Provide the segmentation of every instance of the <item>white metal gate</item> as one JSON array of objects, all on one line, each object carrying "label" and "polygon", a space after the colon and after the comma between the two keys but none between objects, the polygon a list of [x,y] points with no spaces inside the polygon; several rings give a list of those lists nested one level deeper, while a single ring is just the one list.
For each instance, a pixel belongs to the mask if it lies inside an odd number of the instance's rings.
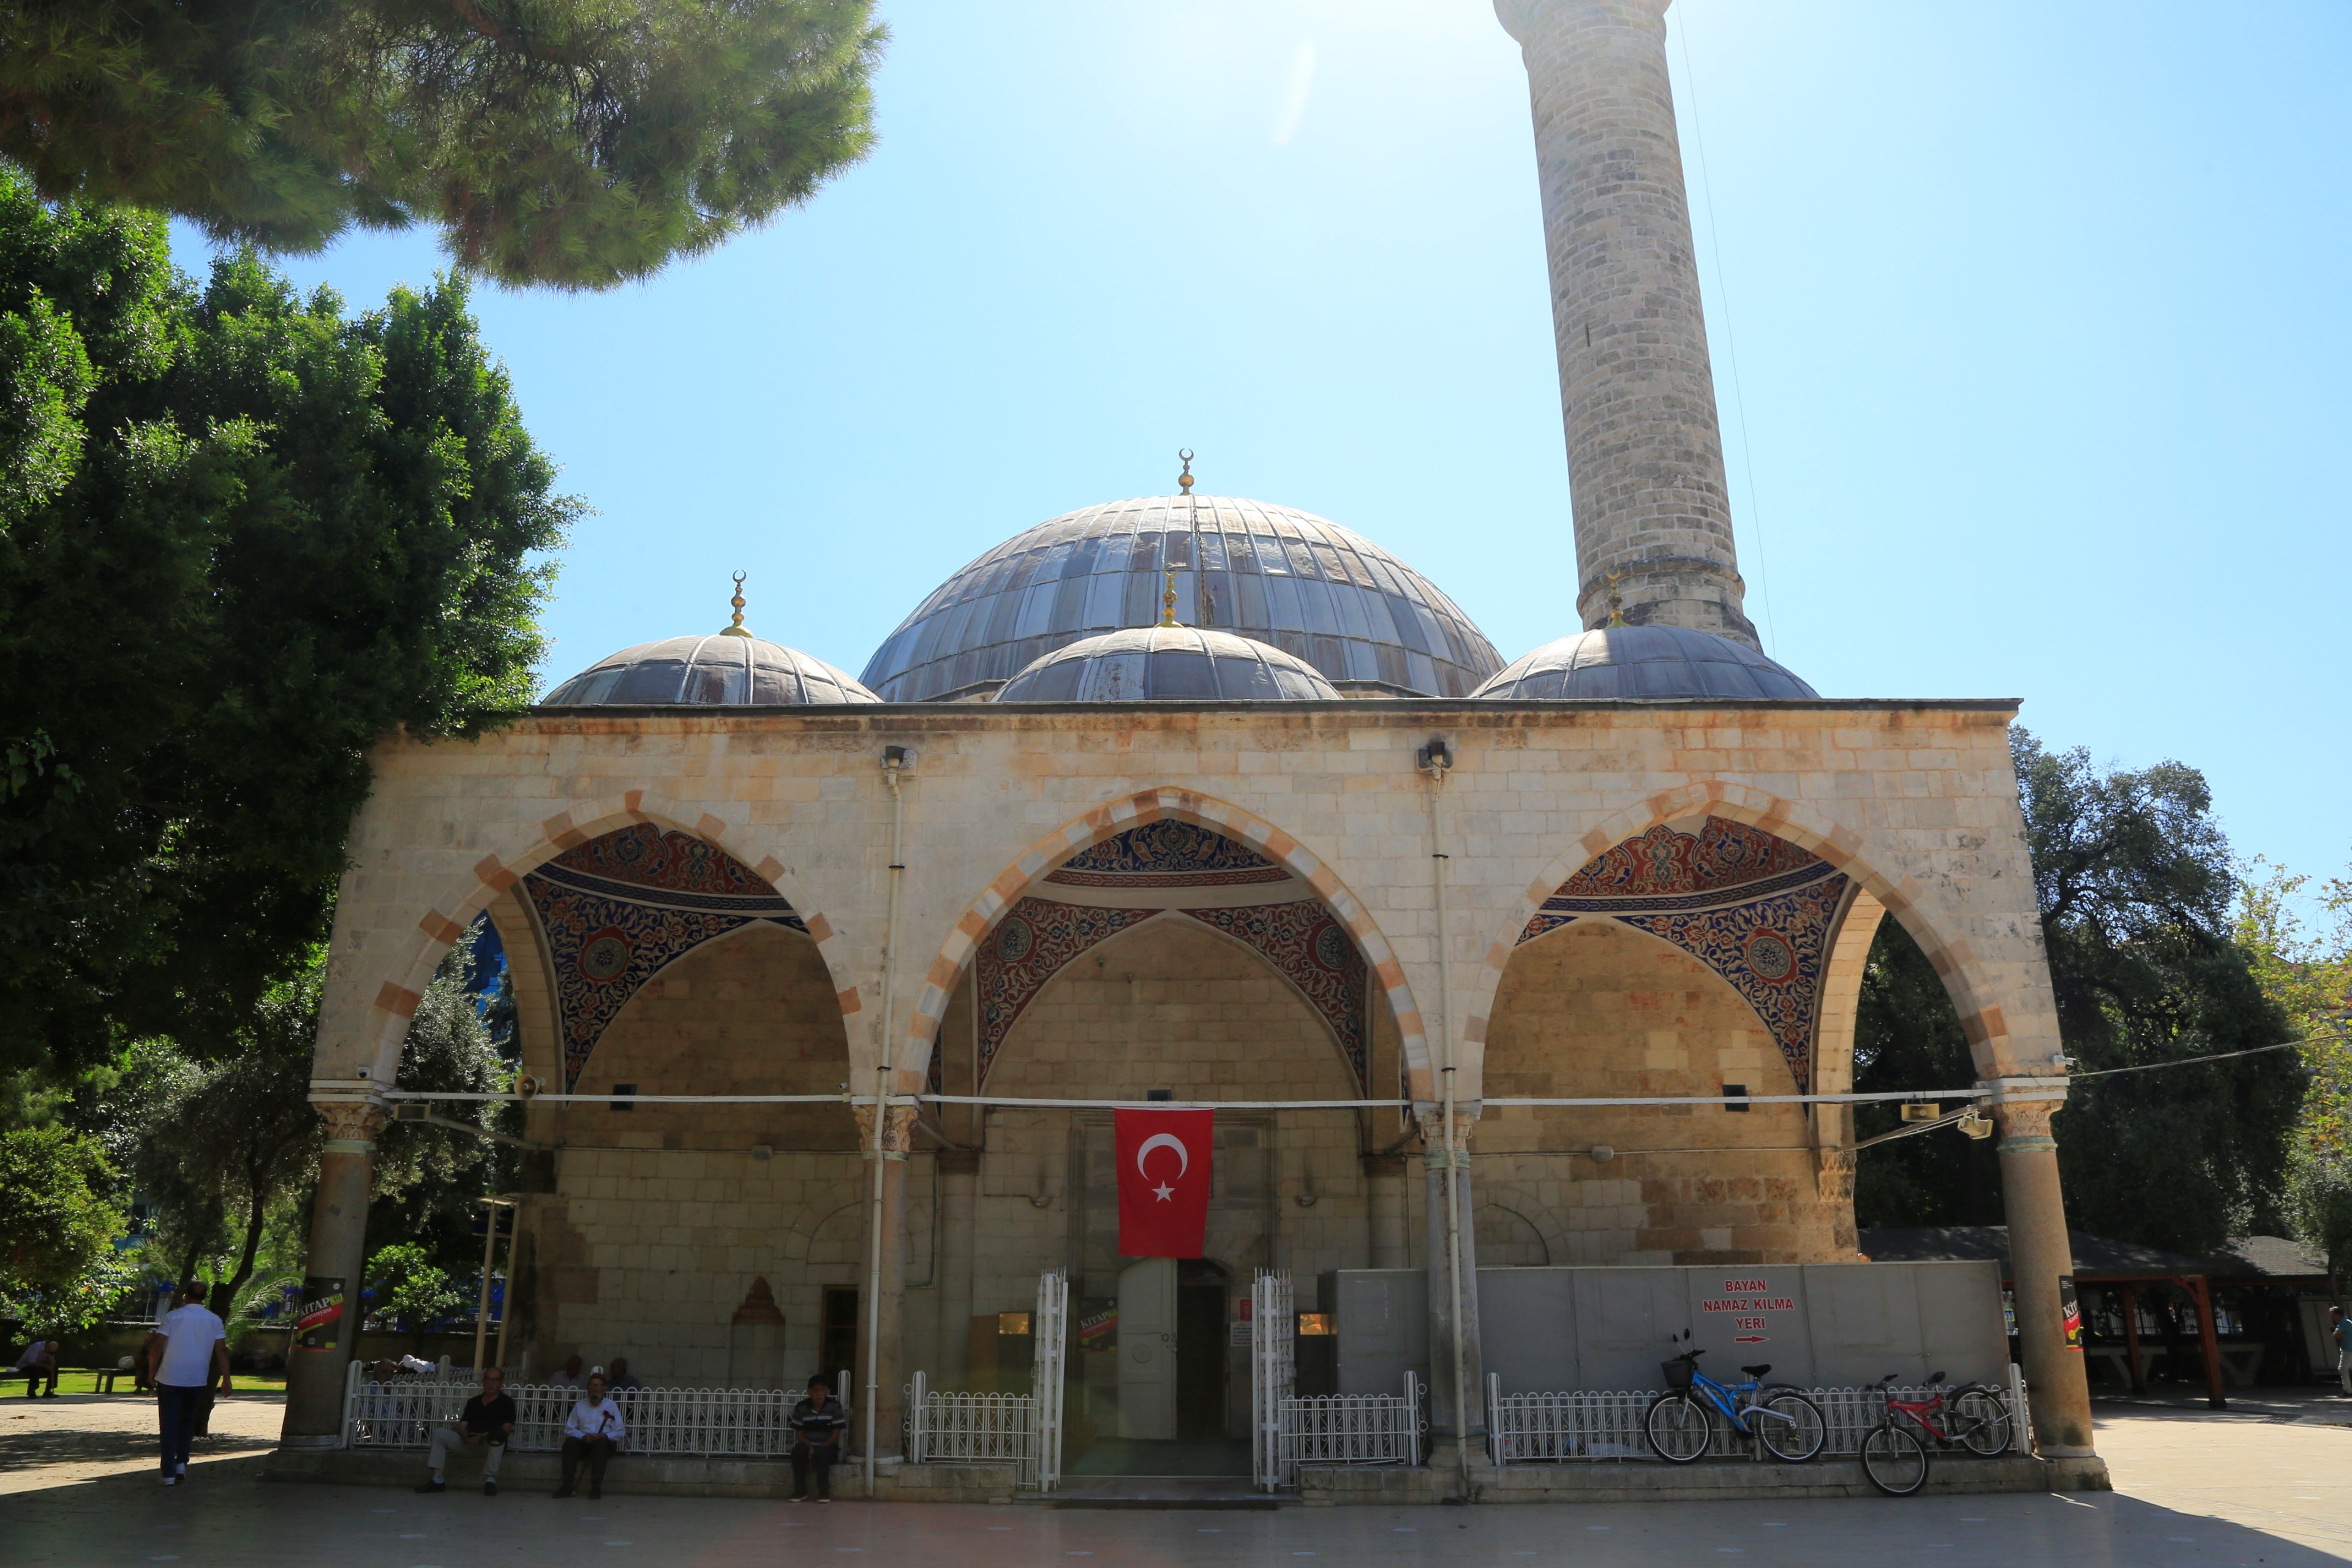
[{"label": "white metal gate", "polygon": [[1038,1404],[1038,1487],[1043,1491],[1052,1491],[1058,1483],[1062,1468],[1065,1394],[1068,1331],[1068,1282],[1066,1273],[1049,1272],[1041,1275],[1033,1327],[1034,1352],[1033,1385]]},{"label": "white metal gate", "polygon": [[1296,1384],[1294,1295],[1290,1278],[1286,1271],[1257,1269],[1253,1283],[1251,1328],[1253,1475],[1255,1484],[1266,1490],[1276,1490],[1289,1479],[1282,1427],[1285,1403],[1292,1397]]}]

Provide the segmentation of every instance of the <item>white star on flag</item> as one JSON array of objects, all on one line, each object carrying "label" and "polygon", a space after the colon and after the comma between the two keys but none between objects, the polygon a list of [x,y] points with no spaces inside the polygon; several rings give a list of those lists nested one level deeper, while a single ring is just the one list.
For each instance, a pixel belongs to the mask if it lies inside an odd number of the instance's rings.
[{"label": "white star on flag", "polygon": [[1168,1202],[1172,1201],[1172,1188],[1164,1184],[1153,1189],[1157,1200],[1160,1202]]}]

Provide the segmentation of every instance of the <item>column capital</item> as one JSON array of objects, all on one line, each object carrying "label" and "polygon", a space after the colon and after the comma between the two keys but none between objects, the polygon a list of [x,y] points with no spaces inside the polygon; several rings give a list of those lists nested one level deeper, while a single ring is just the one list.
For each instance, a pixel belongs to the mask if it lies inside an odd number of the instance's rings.
[{"label": "column capital", "polygon": [[2053,1152],[2055,1148],[2051,1118],[2061,1107],[2061,1100],[2053,1099],[2019,1100],[1995,1103],[1992,1113],[2000,1131],[1999,1151],[2005,1153]]},{"label": "column capital", "polygon": [[[883,1126],[881,1156],[887,1160],[904,1160],[910,1150],[917,1110],[915,1106],[892,1104]],[[861,1152],[868,1159],[876,1153],[874,1106],[869,1103],[851,1107],[857,1129]]]},{"label": "column capital", "polygon": [[336,1099],[314,1099],[312,1103],[325,1123],[325,1141],[323,1151],[330,1153],[370,1153],[385,1120],[385,1109],[382,1102],[371,1100]]}]

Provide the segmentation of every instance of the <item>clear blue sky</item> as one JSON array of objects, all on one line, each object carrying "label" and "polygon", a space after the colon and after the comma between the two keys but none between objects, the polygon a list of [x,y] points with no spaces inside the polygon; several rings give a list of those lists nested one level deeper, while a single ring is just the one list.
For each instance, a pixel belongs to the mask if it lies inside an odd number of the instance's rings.
[{"label": "clear blue sky", "polygon": [[[877,82],[879,147],[803,210],[649,284],[603,296],[481,293],[485,336],[510,367],[529,425],[590,505],[562,566],[550,682],[625,645],[723,624],[730,570],[750,572],[751,626],[853,671],[940,579],[1016,531],[1082,504],[1172,489],[1175,447],[1193,447],[1203,489],[1299,505],[1368,534],[1437,580],[1510,657],[1573,628],[1574,558],[1523,68],[1484,0],[884,0],[894,38]],[[2206,770],[2238,848],[2324,872],[2349,857],[2347,419],[2351,419],[2352,7],[2324,0],[2260,5],[1678,0],[1669,29],[1749,607],[1772,652],[1830,696],[2016,696],[2044,739],[2128,764],[2173,756]],[[364,304],[436,267],[431,237],[362,237],[289,268]]]}]

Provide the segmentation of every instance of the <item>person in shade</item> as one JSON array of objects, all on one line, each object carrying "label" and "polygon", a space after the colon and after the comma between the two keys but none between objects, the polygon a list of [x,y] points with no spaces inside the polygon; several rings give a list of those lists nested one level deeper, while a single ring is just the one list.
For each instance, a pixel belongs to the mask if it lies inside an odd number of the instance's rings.
[{"label": "person in shade", "polygon": [[641,1389],[644,1384],[630,1373],[628,1360],[625,1357],[614,1357],[611,1363],[607,1381],[609,1393],[619,1394]]},{"label": "person in shade", "polygon": [[479,1393],[466,1404],[457,1421],[436,1431],[430,1446],[430,1478],[415,1489],[420,1493],[437,1495],[446,1489],[445,1472],[451,1453],[478,1448],[483,1460],[484,1496],[498,1496],[498,1478],[507,1441],[518,1421],[514,1401],[504,1391],[502,1368],[485,1368]]},{"label": "person in shade", "polygon": [[550,1386],[579,1391],[584,1388],[588,1375],[583,1372],[583,1359],[576,1353],[568,1358],[560,1371],[550,1375],[547,1380]]},{"label": "person in shade", "polygon": [[800,1503],[805,1497],[813,1470],[818,1503],[829,1503],[829,1468],[839,1458],[841,1434],[847,1422],[841,1402],[834,1397],[823,1375],[810,1378],[804,1397],[795,1405],[789,1421],[795,1436],[790,1453],[794,1487],[790,1500]]},{"label": "person in shade", "polygon": [[590,1500],[601,1499],[601,1486],[608,1462],[626,1431],[617,1403],[609,1397],[602,1373],[590,1373],[584,1392],[566,1420],[561,1458],[562,1469],[561,1483],[554,1496],[559,1499],[573,1496],[578,1474],[584,1458],[588,1473]]},{"label": "person in shade", "polygon": [[156,1374],[162,1447],[163,1485],[174,1486],[184,1477],[201,1402],[217,1376],[220,1392],[230,1392],[230,1373],[225,1325],[205,1305],[206,1286],[198,1280],[190,1284],[182,1294],[183,1303],[157,1325]]},{"label": "person in shade", "polygon": [[34,1340],[17,1359],[13,1369],[15,1373],[26,1378],[26,1398],[40,1397],[42,1383],[46,1377],[48,1396],[57,1397],[60,1344],[57,1340]]},{"label": "person in shade", "polygon": [[2339,1384],[2343,1394],[2352,1397],[2352,1316],[2347,1316],[2341,1307],[2331,1306],[2330,1337],[2336,1350]]}]

